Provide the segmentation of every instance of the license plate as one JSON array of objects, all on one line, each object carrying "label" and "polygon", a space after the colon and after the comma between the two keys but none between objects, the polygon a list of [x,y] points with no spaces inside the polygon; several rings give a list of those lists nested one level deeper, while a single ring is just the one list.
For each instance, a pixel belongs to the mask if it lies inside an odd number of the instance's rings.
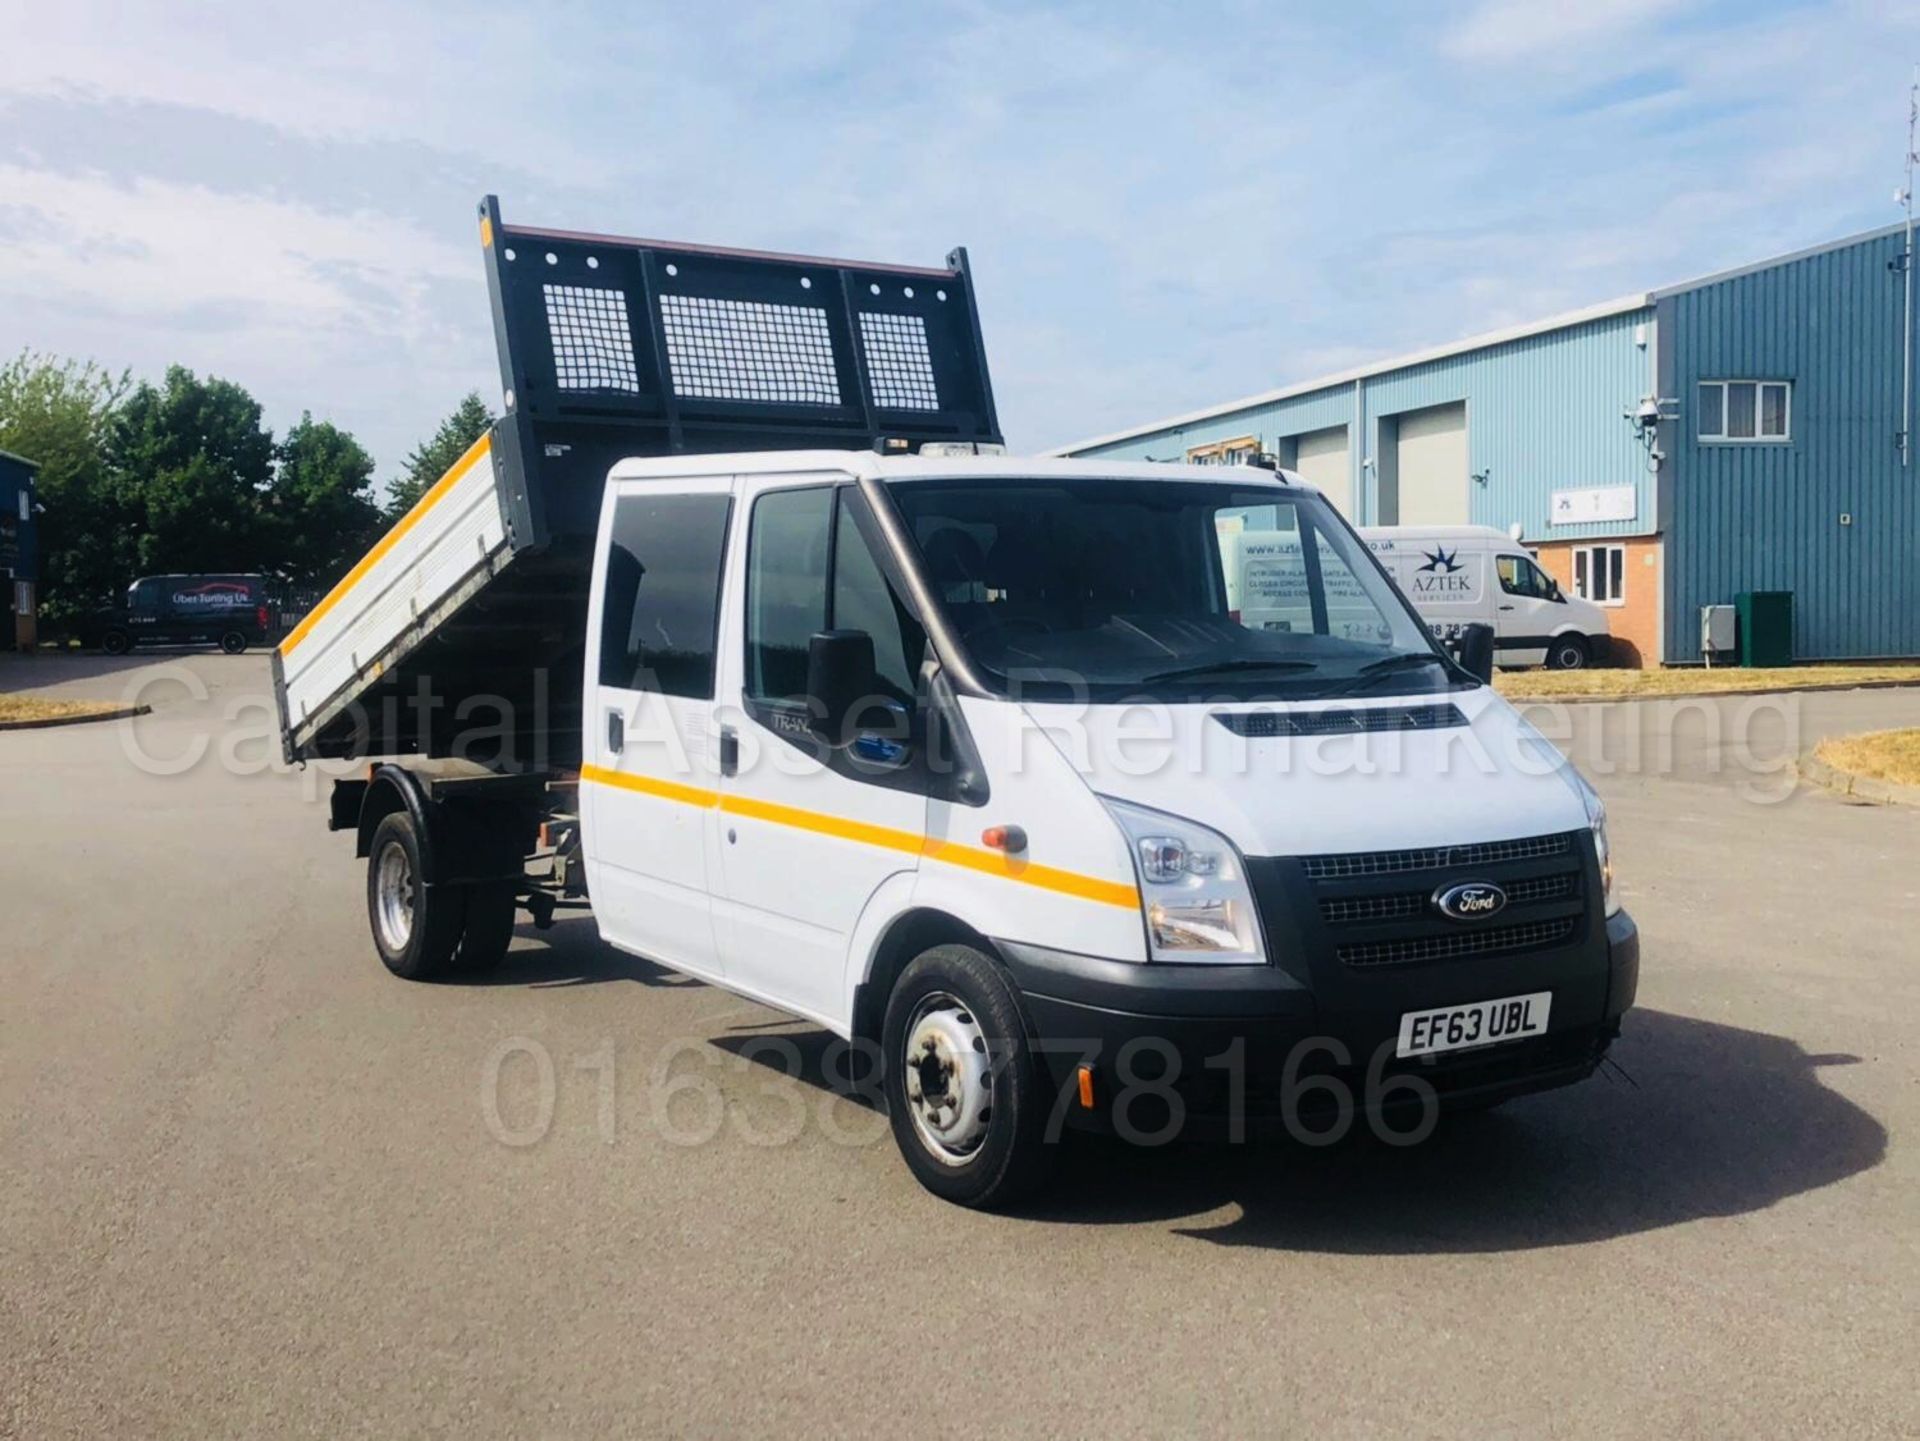
[{"label": "license plate", "polygon": [[1550,991],[1402,1014],[1395,1056],[1402,1058],[1467,1049],[1545,1033],[1552,995]]}]

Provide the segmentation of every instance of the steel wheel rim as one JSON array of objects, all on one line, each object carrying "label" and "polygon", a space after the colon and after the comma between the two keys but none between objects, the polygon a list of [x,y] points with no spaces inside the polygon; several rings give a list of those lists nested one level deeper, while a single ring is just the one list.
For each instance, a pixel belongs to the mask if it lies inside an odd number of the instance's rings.
[{"label": "steel wheel rim", "polygon": [[945,1166],[963,1166],[978,1153],[989,1131],[992,1107],[991,1063],[984,1034],[972,1009],[947,992],[935,992],[919,1001],[907,1026],[901,1059],[903,1087],[910,1121],[925,1150]]},{"label": "steel wheel rim", "polygon": [[410,939],[413,923],[415,889],[411,864],[404,847],[395,842],[387,845],[381,854],[376,871],[376,921],[383,942],[392,953],[405,952]]}]

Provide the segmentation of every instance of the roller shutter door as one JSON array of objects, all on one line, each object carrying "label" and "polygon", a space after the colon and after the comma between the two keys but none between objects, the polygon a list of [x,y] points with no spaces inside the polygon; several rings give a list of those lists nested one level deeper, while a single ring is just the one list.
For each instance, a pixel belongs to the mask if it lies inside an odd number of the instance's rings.
[{"label": "roller shutter door", "polygon": [[1398,467],[1399,525],[1407,526],[1467,524],[1472,520],[1470,514],[1466,412],[1464,402],[1405,413],[1398,420]]},{"label": "roller shutter door", "polygon": [[1331,503],[1351,519],[1351,479],[1347,427],[1338,426],[1301,435],[1297,439],[1297,453],[1294,468],[1303,478],[1323,491]]}]

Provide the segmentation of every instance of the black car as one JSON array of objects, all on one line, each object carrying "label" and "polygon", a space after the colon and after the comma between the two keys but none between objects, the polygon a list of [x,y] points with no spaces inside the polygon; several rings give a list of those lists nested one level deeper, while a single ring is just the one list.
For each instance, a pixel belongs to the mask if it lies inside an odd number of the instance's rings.
[{"label": "black car", "polygon": [[113,655],[124,654],[139,643],[183,644],[201,642],[216,643],[227,654],[241,654],[248,646],[271,643],[277,609],[271,601],[266,576],[241,574],[156,575],[136,580],[128,589],[125,606],[95,611],[82,628],[82,641]]}]

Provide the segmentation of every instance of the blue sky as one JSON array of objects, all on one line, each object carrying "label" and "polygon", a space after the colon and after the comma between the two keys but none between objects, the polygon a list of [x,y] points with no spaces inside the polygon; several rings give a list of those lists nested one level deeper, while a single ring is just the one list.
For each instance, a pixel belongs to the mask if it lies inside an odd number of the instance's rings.
[{"label": "blue sky", "polygon": [[932,264],[959,242],[973,255],[1003,423],[1015,449],[1035,449],[1894,221],[1911,63],[1920,56],[1920,6],[1873,0],[1812,4],[1471,0],[1458,4],[914,5],[798,0],[775,4],[430,6],[400,3],[142,5],[0,1],[0,355],[30,346],[154,374],[172,360],[247,383],[280,429],[308,408],[357,432],[388,476],[465,389],[498,390],[471,205],[497,191],[509,221]]}]

